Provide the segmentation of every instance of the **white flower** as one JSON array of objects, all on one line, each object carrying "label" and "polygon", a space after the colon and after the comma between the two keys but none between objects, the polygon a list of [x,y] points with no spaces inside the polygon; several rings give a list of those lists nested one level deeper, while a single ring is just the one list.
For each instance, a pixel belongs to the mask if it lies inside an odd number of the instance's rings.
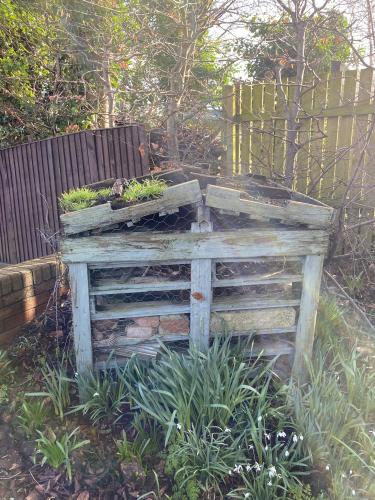
[{"label": "white flower", "polygon": [[259,463],[257,462],[255,462],[254,467],[255,471],[259,473],[260,471],[261,473],[261,467]]},{"label": "white flower", "polygon": [[182,428],[181,424],[179,423],[177,423],[176,426],[178,430],[181,430]]},{"label": "white flower", "polygon": [[250,449],[248,450],[253,450],[254,448],[254,447],[251,443],[248,448]]},{"label": "white flower", "polygon": [[299,437],[299,438],[302,442],[304,438],[302,434],[300,434]]},{"label": "white flower", "polygon": [[224,431],[226,433],[231,433],[231,429],[227,428],[225,428]]},{"label": "white flower", "polygon": [[95,397],[99,396],[99,393],[97,392],[96,391],[93,395],[93,397]]},{"label": "white flower", "polygon": [[298,438],[296,434],[294,434],[292,440],[293,438],[293,442],[296,443],[298,442]]},{"label": "white flower", "polygon": [[350,469],[349,474],[352,475],[353,473],[352,469],[351,471]]},{"label": "white flower", "polygon": [[277,437],[285,438],[286,437],[286,433],[283,431],[277,433]]},{"label": "white flower", "polygon": [[78,376],[78,372],[75,372],[74,376],[77,378]]},{"label": "white flower", "polygon": [[330,466],[328,463],[325,468],[328,472],[330,470]]},{"label": "white flower", "polygon": [[232,475],[232,471],[230,469],[228,472],[229,475]]},{"label": "white flower", "polygon": [[269,448],[267,444],[265,447],[265,451],[268,451]]},{"label": "white flower", "polygon": [[271,478],[275,476],[276,476],[277,472],[275,466],[271,465],[273,466],[269,467],[268,472],[269,477]]},{"label": "white flower", "polygon": [[269,441],[271,440],[271,435],[266,433],[264,433],[265,438]]},{"label": "white flower", "polygon": [[272,486],[272,481],[270,481],[266,484],[268,484],[268,486]]},{"label": "white flower", "polygon": [[370,430],[369,433],[373,435],[375,438],[375,431],[374,430]]},{"label": "white flower", "polygon": [[233,470],[233,471],[237,473],[241,473],[243,469],[242,465],[239,465],[235,464],[235,466]]},{"label": "white flower", "polygon": [[249,498],[250,497],[250,493],[245,493],[244,498]]},{"label": "white flower", "polygon": [[355,496],[356,494],[356,492],[353,488],[352,492],[352,496]]},{"label": "white flower", "polygon": [[342,473],[341,476],[342,478],[346,478],[347,477],[345,473]]},{"label": "white flower", "polygon": [[259,423],[262,419],[262,416],[258,416],[258,418],[257,419]]},{"label": "white flower", "polygon": [[288,457],[289,455],[289,451],[287,450],[286,449],[284,453],[285,457]]},{"label": "white flower", "polygon": [[248,463],[246,466],[246,470],[248,473],[251,469],[251,467]]}]

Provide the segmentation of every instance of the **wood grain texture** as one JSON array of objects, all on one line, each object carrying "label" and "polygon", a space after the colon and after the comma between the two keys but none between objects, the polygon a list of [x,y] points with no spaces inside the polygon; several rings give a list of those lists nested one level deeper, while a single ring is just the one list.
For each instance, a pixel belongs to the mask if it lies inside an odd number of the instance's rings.
[{"label": "wood grain texture", "polygon": [[70,282],[72,301],[73,328],[74,332],[74,344],[77,372],[82,373],[92,369],[93,365],[91,335],[91,327],[88,282],[88,274],[87,265],[83,264],[70,264],[69,269]]},{"label": "wood grain texture", "polygon": [[303,269],[304,276],[302,288],[300,311],[297,328],[295,343],[295,355],[293,367],[293,375],[295,379],[302,383],[307,377],[307,373],[306,360],[311,359],[314,339],[316,317],[320,291],[322,271],[324,259],[324,255],[309,255],[305,257]]},{"label": "wood grain texture", "polygon": [[112,209],[110,203],[107,203],[78,211],[61,215],[60,219],[63,225],[65,234],[70,235],[98,228],[104,228],[113,224],[132,220],[156,213],[163,212],[186,205],[196,203],[202,201],[202,196],[197,179],[188,182],[169,187],[164,192],[160,198],[152,200],[115,210]]},{"label": "wood grain texture", "polygon": [[147,233],[113,234],[102,236],[97,236],[73,238],[65,238],[61,243],[62,260],[67,263],[84,262],[91,264],[100,263],[107,264],[112,262],[114,255],[118,261],[125,261],[139,262],[175,260],[179,255],[187,259],[213,258],[217,259],[230,258],[234,260],[238,258],[297,256],[323,254],[328,246],[328,233],[320,230],[293,230],[269,229],[267,230],[255,230],[251,232],[247,230],[207,233]]},{"label": "wood grain texture", "polygon": [[229,210],[235,212],[245,213],[254,219],[261,218],[261,219],[268,218],[279,219],[288,222],[307,224],[319,228],[326,228],[330,226],[333,219],[334,211],[331,207],[320,206],[288,200],[279,205],[241,198],[241,191],[231,189],[213,185],[209,185],[207,191],[206,204],[211,207],[221,209]]}]

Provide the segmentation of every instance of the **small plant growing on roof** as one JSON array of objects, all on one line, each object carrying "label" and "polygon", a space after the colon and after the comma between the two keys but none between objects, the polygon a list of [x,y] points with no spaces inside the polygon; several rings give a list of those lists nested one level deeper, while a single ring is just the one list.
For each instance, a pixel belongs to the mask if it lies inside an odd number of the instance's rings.
[{"label": "small plant growing on roof", "polygon": [[108,201],[112,194],[112,190],[109,186],[108,188],[102,188],[95,191],[97,200],[102,201]]},{"label": "small plant growing on roof", "polygon": [[54,469],[58,469],[63,466],[65,469],[70,482],[72,479],[72,453],[76,450],[90,443],[89,440],[78,441],[77,434],[79,429],[78,427],[69,434],[65,433],[59,440],[53,431],[50,429],[48,435],[38,431],[39,437],[36,441],[37,448],[35,453],[34,460],[35,462],[37,454],[42,456],[41,465],[47,464]]},{"label": "small plant growing on roof", "polygon": [[62,194],[59,199],[59,203],[61,208],[65,213],[77,211],[86,208],[91,207],[96,200],[98,196],[96,192],[88,188],[83,187],[71,190]]},{"label": "small plant growing on roof", "polygon": [[128,185],[123,194],[123,199],[127,202],[134,202],[138,201],[154,199],[160,197],[163,193],[167,187],[167,183],[163,180],[159,179],[147,179],[141,183],[136,180],[132,180]]}]

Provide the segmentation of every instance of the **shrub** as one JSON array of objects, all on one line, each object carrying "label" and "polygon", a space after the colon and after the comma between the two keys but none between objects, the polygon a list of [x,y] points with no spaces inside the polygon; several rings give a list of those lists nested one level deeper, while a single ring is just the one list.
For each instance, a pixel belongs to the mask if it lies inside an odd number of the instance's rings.
[{"label": "shrub", "polygon": [[80,394],[83,394],[84,403],[74,406],[73,412],[81,411],[85,416],[87,414],[94,425],[105,419],[116,423],[122,415],[123,409],[128,401],[128,392],[125,381],[124,374],[118,370],[114,373],[107,371],[102,374],[98,373],[89,373],[78,378],[77,382],[80,388]]},{"label": "shrub", "polygon": [[64,466],[70,481],[72,480],[72,453],[76,450],[90,443],[89,440],[78,441],[77,434],[80,428],[75,428],[70,434],[65,433],[59,440],[54,432],[50,430],[48,436],[39,431],[38,430],[39,437],[36,441],[37,448],[35,454],[35,461],[37,455],[41,455],[41,465],[47,464],[53,468],[57,469]]},{"label": "shrub", "polygon": [[76,188],[62,194],[59,199],[59,203],[62,211],[66,213],[80,210],[89,207],[93,205],[97,198],[97,193],[91,189],[82,187],[84,188]]},{"label": "shrub", "polygon": [[135,180],[130,181],[128,185],[123,194],[123,199],[128,202],[133,202],[152,199],[160,197],[167,187],[167,183],[163,180],[157,179],[146,179],[141,183]]}]

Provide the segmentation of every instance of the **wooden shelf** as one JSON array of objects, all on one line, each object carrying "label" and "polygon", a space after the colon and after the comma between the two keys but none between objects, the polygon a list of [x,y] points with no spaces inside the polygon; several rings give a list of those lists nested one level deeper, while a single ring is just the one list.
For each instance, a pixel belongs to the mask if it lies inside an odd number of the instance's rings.
[{"label": "wooden shelf", "polygon": [[115,304],[102,311],[91,311],[91,319],[94,320],[121,319],[140,317],[164,315],[170,315],[186,313],[190,313],[190,303],[185,302],[177,304],[172,304],[168,301],[151,301],[147,302],[138,302]]},{"label": "wooden shelf", "polygon": [[99,285],[91,288],[90,293],[91,296],[99,295],[118,294],[140,293],[156,291],[190,290],[191,282],[189,281],[169,281],[161,282],[146,280],[142,283],[136,283],[131,281],[122,283],[117,281],[108,279],[109,280],[101,280]]},{"label": "wooden shelf", "polygon": [[302,282],[302,274],[295,274],[285,273],[279,272],[281,273],[272,273],[274,274],[266,273],[258,274],[250,276],[246,276],[237,278],[221,279],[215,278],[212,283],[214,287],[225,287],[246,286],[257,285],[280,284]]},{"label": "wooden shelf", "polygon": [[246,310],[263,309],[283,307],[295,307],[300,305],[300,299],[290,298],[264,297],[265,298],[255,297],[245,297],[241,296],[237,297],[231,296],[223,298],[214,298],[211,309],[212,312],[219,312],[241,310]]}]

